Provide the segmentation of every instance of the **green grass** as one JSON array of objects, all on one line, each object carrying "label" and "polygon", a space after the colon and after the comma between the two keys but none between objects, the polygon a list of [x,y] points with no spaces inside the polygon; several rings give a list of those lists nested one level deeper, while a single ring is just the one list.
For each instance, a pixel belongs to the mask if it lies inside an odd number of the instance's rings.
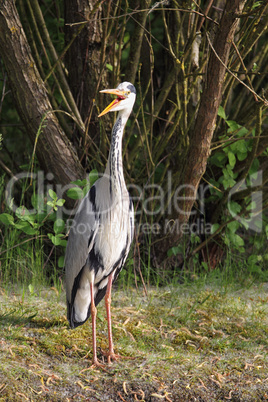
[{"label": "green grass", "polygon": [[26,287],[30,284],[35,287],[41,285],[48,286],[53,284],[60,289],[61,285],[61,277],[60,270],[57,270],[56,256],[54,255],[48,259],[48,255],[53,246],[47,240],[45,244],[44,237],[46,236],[31,236],[24,234],[20,231],[3,225],[0,228],[1,235],[3,240],[0,246],[0,279],[2,284],[7,288],[14,283]]},{"label": "green grass", "polygon": [[[1,289],[0,322],[0,401],[47,401],[89,400],[94,401],[160,401],[202,400],[207,401],[261,401],[267,399],[267,341],[268,337],[267,306],[267,284],[252,285],[249,289],[234,285],[228,288],[198,281],[188,285],[171,286],[159,289],[149,288],[147,297],[141,291],[130,288],[126,291],[114,290],[112,311],[115,348],[121,355],[134,358],[121,360],[103,371],[90,369],[91,359],[91,328],[89,322],[74,330],[70,330],[66,318],[65,295],[55,288],[17,289]],[[104,306],[102,302],[98,310],[97,337],[99,351],[108,349],[107,330]]]}]

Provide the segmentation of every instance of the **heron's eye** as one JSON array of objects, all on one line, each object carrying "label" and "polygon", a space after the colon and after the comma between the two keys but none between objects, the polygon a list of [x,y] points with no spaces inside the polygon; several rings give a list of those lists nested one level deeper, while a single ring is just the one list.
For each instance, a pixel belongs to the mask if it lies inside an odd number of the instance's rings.
[{"label": "heron's eye", "polygon": [[126,95],[130,95],[131,91],[130,92],[129,90],[125,92]]}]

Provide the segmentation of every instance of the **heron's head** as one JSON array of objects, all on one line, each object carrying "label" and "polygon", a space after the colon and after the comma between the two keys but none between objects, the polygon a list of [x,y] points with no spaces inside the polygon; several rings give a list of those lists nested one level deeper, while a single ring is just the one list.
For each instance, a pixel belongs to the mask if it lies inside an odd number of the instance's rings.
[{"label": "heron's head", "polygon": [[113,89],[106,89],[99,92],[103,93],[107,93],[112,94],[117,96],[102,112],[98,117],[100,117],[107,113],[111,111],[120,111],[124,110],[129,113],[130,113],[132,109],[135,102],[136,96],[136,90],[134,86],[130,83],[128,82],[124,82],[119,84],[117,88]]}]

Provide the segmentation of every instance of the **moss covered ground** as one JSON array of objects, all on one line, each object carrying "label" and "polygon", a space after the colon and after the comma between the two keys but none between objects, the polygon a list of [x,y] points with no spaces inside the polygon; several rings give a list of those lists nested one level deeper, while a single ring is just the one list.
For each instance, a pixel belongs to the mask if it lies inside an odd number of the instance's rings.
[{"label": "moss covered ground", "polygon": [[[268,284],[253,285],[249,288],[224,288],[213,286],[192,284],[158,289],[148,289],[148,296],[135,289],[114,290],[112,310],[115,350],[126,358],[107,366],[107,370],[91,369],[91,329],[90,322],[70,331],[66,317],[65,294],[54,288],[40,289],[0,289],[0,401],[152,401],[268,401],[268,367],[267,363],[268,325],[267,312]],[[101,350],[107,350],[108,344],[104,306],[102,302],[98,307],[97,340],[101,359]]]}]

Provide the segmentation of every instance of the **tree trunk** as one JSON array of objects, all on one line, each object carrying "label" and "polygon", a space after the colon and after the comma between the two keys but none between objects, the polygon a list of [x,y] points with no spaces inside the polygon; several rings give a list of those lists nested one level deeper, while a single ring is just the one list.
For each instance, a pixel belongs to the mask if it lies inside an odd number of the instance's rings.
[{"label": "tree trunk", "polygon": [[235,0],[233,1],[227,1],[215,38],[213,46],[214,50],[210,49],[210,55],[199,109],[197,115],[193,132],[190,139],[190,144],[182,174],[181,183],[184,183],[182,191],[178,195],[177,209],[170,218],[170,222],[172,222],[170,233],[166,233],[168,236],[164,239],[161,249],[161,256],[166,255],[167,250],[179,242],[183,234],[183,224],[187,223],[196,198],[197,190],[201,179],[206,169],[207,161],[210,154],[210,146],[215,127],[218,110],[221,102],[224,79],[230,51],[238,23],[239,19],[237,17],[242,11],[246,0]]},{"label": "tree trunk", "polygon": [[[99,136],[99,125],[97,109],[95,108],[94,103],[99,90],[108,87],[107,76],[107,69],[102,65],[104,61],[101,43],[102,39],[101,6],[94,10],[94,1],[90,0],[66,0],[64,4],[65,10],[65,41],[67,46],[76,34],[77,36],[68,50],[65,57],[66,66],[68,71],[68,82],[79,109],[82,118],[86,125],[88,135],[94,142]],[[88,21],[82,30],[79,32],[82,25],[76,23]],[[84,145],[88,142],[85,138]]]},{"label": "tree trunk", "polygon": [[[5,0],[1,2],[0,13],[0,52],[8,74],[9,84],[11,88],[17,111],[33,144],[37,141],[36,154],[41,167],[44,171],[53,173],[55,183],[63,185],[69,184],[73,180],[83,177],[83,170],[76,153],[62,129],[53,111],[44,83],[41,78],[32,56],[31,51],[21,24],[14,0]],[[37,140],[37,132],[40,133]]]}]

